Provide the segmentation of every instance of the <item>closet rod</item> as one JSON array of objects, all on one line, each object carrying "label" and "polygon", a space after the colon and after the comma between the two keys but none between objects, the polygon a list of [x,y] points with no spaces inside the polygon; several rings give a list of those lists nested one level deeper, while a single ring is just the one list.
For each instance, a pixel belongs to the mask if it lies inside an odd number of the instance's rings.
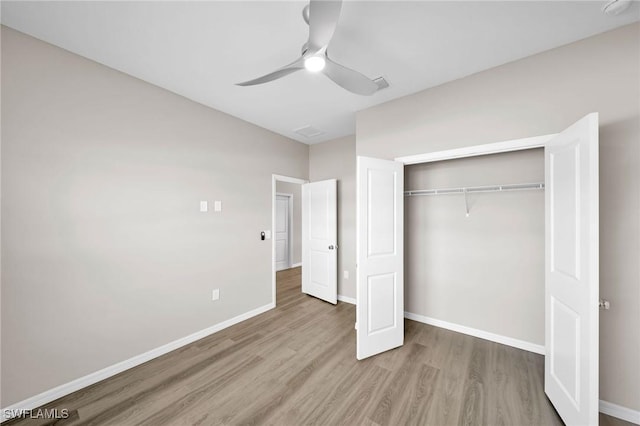
[{"label": "closet rod", "polygon": [[522,184],[511,184],[501,185],[481,186],[437,189],[415,190],[404,191],[404,196],[438,195],[458,194],[473,193],[498,192],[525,190],[531,190],[544,189],[545,185],[544,183],[524,183]]}]

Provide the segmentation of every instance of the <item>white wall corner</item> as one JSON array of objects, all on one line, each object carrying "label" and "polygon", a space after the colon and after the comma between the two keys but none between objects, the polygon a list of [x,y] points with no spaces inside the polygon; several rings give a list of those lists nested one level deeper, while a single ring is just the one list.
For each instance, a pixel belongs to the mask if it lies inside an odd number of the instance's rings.
[{"label": "white wall corner", "polygon": [[1,409],[0,423],[18,415],[20,411],[35,409],[43,405],[127,370],[213,334],[224,329],[275,308],[275,304],[273,302],[214,325],[151,350],[66,383]]}]

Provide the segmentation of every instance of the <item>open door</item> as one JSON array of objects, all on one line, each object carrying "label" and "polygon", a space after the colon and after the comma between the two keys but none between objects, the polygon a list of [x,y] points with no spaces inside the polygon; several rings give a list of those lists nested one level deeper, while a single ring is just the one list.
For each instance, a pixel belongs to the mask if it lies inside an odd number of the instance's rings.
[{"label": "open door", "polygon": [[598,412],[599,276],[599,226],[598,153],[598,113],[593,113],[585,117],[548,142],[545,148],[546,197],[545,201],[546,247],[545,343],[546,347],[545,368],[545,392],[566,425],[598,425]]},{"label": "open door", "polygon": [[362,359],[402,345],[404,340],[403,224],[403,208],[404,168],[403,163],[357,156],[357,316],[357,359]]},{"label": "open door", "polygon": [[337,302],[337,183],[335,179],[302,184],[302,292],[334,304]]}]

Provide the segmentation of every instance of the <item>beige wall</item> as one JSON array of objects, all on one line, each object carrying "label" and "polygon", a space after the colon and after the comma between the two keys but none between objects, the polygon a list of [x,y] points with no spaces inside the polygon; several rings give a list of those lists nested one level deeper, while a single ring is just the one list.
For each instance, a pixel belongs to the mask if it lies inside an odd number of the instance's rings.
[{"label": "beige wall", "polygon": [[[271,242],[259,240],[260,231],[271,229],[271,174],[308,177],[308,147],[4,27],[2,31],[2,402],[3,407],[208,327],[271,302]],[[199,200],[222,200],[223,212],[199,213]],[[211,302],[211,289],[220,288],[221,301]]]},{"label": "beige wall", "polygon": [[[405,311],[502,335],[544,346],[544,191],[528,191],[504,193],[477,193],[468,195],[470,214],[466,217],[465,203],[463,195],[418,196],[405,197]],[[517,183],[544,182],[544,162],[543,151],[541,149],[422,164],[405,167],[405,188],[409,190],[447,188]]]},{"label": "beige wall", "polygon": [[[350,136],[318,144],[311,145],[309,151],[309,177],[311,182],[334,178],[338,180],[338,294],[351,298],[356,298],[355,275],[356,254],[355,249],[355,230],[356,212],[355,175],[356,171],[355,152],[355,136]],[[349,279],[344,279],[344,271],[348,271]]]},{"label": "beige wall", "polygon": [[291,230],[292,230],[292,256],[291,263],[296,264],[301,263],[301,220],[301,186],[302,185],[288,182],[276,181],[276,192],[278,193],[293,194],[293,206]]},{"label": "beige wall", "polygon": [[[483,72],[357,113],[357,155],[387,158],[559,132],[590,112],[600,112],[600,295],[611,301],[611,310],[600,312],[600,399],[640,411],[640,334],[637,329],[640,321],[640,126],[640,24],[634,24]],[[503,315],[497,309],[494,315]]]}]

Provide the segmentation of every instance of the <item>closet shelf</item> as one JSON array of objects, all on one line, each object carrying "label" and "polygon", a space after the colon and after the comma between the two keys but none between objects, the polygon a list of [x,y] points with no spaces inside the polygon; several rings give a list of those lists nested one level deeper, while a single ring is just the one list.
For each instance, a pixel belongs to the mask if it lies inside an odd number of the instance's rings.
[{"label": "closet shelf", "polygon": [[441,195],[458,194],[483,193],[492,192],[503,192],[525,190],[543,190],[546,185],[542,182],[537,183],[508,184],[504,185],[477,186],[469,187],[450,188],[436,189],[414,190],[403,191],[405,196]]}]

